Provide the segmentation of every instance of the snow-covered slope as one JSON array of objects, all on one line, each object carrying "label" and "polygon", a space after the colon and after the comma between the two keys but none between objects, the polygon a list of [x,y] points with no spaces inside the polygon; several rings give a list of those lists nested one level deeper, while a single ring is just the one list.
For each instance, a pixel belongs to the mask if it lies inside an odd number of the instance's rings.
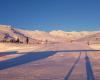
[{"label": "snow-covered slope", "polygon": [[[0,25],[0,41],[4,40],[8,40],[8,41],[12,39],[14,40],[18,39],[22,42],[25,43],[27,36],[24,34],[20,32],[16,29],[10,26],[4,25]],[[39,43],[39,40],[33,39],[35,38],[31,39],[29,36],[29,39],[30,43]]]},{"label": "snow-covered slope", "polygon": [[94,38],[95,34],[98,38],[99,40],[100,36],[100,31],[90,32],[86,31],[80,32],[66,32],[61,30],[57,30],[56,32],[56,30],[48,32],[36,30],[32,31],[28,30],[17,29],[10,26],[4,25],[0,25],[0,40],[5,39],[3,38],[10,39],[14,39],[19,38],[22,42],[26,42],[25,41],[28,36],[30,40],[30,43],[34,43],[49,42],[66,42],[74,40],[75,41],[86,41],[92,38]]},{"label": "snow-covered slope", "polygon": [[57,37],[65,38],[67,41],[79,39],[79,38],[89,35],[89,32],[65,32],[63,31],[60,30],[56,31],[51,31],[50,34],[54,36],[59,36]]},{"label": "snow-covered slope", "polygon": [[100,45],[100,31],[94,31],[96,32],[92,32],[88,35],[81,38],[77,40],[79,42],[82,41],[80,42],[87,41],[91,43],[99,43]]},{"label": "snow-covered slope", "polygon": [[85,31],[81,32],[67,32],[60,30],[54,31],[56,30],[48,32],[36,30],[32,31],[25,30],[17,29],[18,31],[28,36],[29,37],[44,41],[49,40],[47,41],[61,42],[69,42],[69,41],[81,39],[87,36],[90,36],[96,33],[100,33],[98,31],[94,32],[89,32]]}]

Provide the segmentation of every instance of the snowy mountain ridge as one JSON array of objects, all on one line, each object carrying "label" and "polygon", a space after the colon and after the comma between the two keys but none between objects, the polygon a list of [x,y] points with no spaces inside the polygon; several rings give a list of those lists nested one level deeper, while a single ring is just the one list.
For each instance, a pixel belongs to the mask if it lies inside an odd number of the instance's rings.
[{"label": "snowy mountain ridge", "polygon": [[[13,26],[1,25],[0,26],[0,41],[5,39],[6,38],[9,40],[10,39],[15,39],[19,38],[22,42],[25,42],[26,37],[29,37],[32,44],[33,41],[33,43],[36,42],[37,43],[42,41],[46,42],[44,41],[57,42],[65,42],[66,41],[67,42],[73,40],[80,40],[84,38],[85,36],[87,39],[87,36],[91,36],[97,34],[98,34],[99,37],[100,31],[94,31],[88,32],[90,31],[75,32],[67,32],[60,30],[55,30],[48,32],[36,30],[32,31],[28,30],[17,29],[12,27]],[[5,36],[9,36],[7,37]]]}]

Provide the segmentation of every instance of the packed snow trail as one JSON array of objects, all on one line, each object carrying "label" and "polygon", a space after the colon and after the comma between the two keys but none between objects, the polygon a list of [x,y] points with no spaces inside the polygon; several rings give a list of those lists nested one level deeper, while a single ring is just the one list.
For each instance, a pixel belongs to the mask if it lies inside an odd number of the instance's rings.
[{"label": "packed snow trail", "polygon": [[[96,75],[98,71],[94,70],[96,65],[91,65],[91,64],[95,59],[95,57],[100,56],[99,51],[94,50],[62,50],[60,51],[46,51],[26,53],[22,53],[25,54],[14,58],[13,58],[2,61],[0,61],[0,79],[3,80],[35,80],[99,80],[99,76]],[[7,57],[7,52],[2,56],[3,53],[2,52],[0,58],[4,57],[6,55]],[[16,54],[12,52],[10,53],[9,51],[8,55],[14,55]],[[95,64],[98,63],[99,63],[97,59],[96,58]],[[95,54],[89,54],[93,52]],[[99,72],[98,75],[100,75]],[[87,52],[89,53],[84,53]],[[81,53],[79,52],[81,51]],[[18,54],[20,54],[19,52]],[[100,66],[99,64],[98,66]]]},{"label": "packed snow trail", "polygon": [[72,73],[74,68],[75,68],[80,59],[81,53],[81,51],[78,57],[73,65],[66,76],[65,76],[64,80],[69,80],[69,78],[71,74]]}]

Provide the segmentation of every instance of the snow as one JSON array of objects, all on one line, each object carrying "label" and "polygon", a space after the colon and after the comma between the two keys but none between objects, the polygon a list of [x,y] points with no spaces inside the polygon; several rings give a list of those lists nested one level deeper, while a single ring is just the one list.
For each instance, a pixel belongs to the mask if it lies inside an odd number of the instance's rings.
[{"label": "snow", "polygon": [[[45,42],[47,39],[47,41],[52,42],[68,42],[72,40],[78,40],[79,38],[79,42],[81,40],[87,39],[85,40],[90,40],[86,38],[90,37],[88,36],[94,37],[90,35],[94,35],[98,34],[99,37],[100,31],[96,31],[90,32],[86,31],[76,32],[68,32],[60,30],[53,30],[49,32],[42,31],[36,30],[31,31],[33,30],[25,30],[14,28],[10,26],[4,25],[0,25],[0,31],[0,36],[4,34],[1,34],[1,33],[8,34],[9,34],[9,36],[16,39],[16,38],[20,38],[21,41],[25,42],[26,37],[30,37],[29,38],[35,40],[33,42],[34,43],[40,42],[38,43],[42,42],[40,41]],[[32,42],[32,41],[31,39],[31,44]]]},{"label": "snow", "polygon": [[[62,80],[66,79],[71,80],[84,80],[91,79],[93,80],[94,76],[96,79],[94,80],[98,80],[100,79],[99,74],[100,76],[100,67],[99,69],[100,63],[100,55],[98,50],[100,50],[100,44],[98,44],[98,43],[100,35],[99,36],[100,31],[92,32],[67,32],[59,30],[57,31],[52,31],[48,32],[35,30],[33,31],[18,29],[10,27],[12,26],[0,25],[0,37],[1,39],[3,35],[4,37],[6,32],[8,34],[13,38],[18,37],[25,39],[25,37],[29,37],[29,38],[34,40],[35,41],[34,43],[28,43],[30,44],[22,43],[24,44],[16,43],[0,43],[0,80]],[[91,43],[89,46],[87,43],[88,41],[93,39],[97,44],[93,44],[95,43],[91,41]],[[36,42],[42,41],[40,40],[44,41],[44,43],[36,44],[35,42]],[[73,39],[77,41],[69,42],[67,41],[72,40],[74,40]],[[51,42],[50,43],[46,43],[45,41],[47,40]],[[84,42],[85,39],[87,42]],[[75,39],[79,39],[78,41]],[[97,40],[98,38],[98,42]]]},{"label": "snow", "polygon": [[89,46],[92,48],[93,49],[100,50],[100,44],[93,44]]},{"label": "snow", "polygon": [[[87,80],[86,75],[88,71],[91,71],[85,69],[86,62],[85,57],[85,52],[82,52],[81,55],[80,54],[80,52],[68,52],[66,51],[81,50],[91,50],[91,49],[88,45],[84,43],[84,44],[80,42],[76,42],[72,43],[65,43],[47,44],[34,45],[32,44],[17,44],[5,43],[7,44],[2,43],[0,44],[0,48],[4,50],[5,49],[7,49],[3,52],[1,51],[0,54],[2,54],[3,53],[6,55],[4,57],[4,55],[0,57],[1,64],[6,63],[6,65],[8,65],[8,67],[4,65],[0,69],[3,69],[0,72],[0,79],[7,80],[12,80],[10,79],[16,80],[16,78],[23,80],[42,80],[40,79],[47,80],[64,80],[64,78],[73,80]],[[97,57],[98,54],[100,56],[97,52],[95,55],[93,54],[88,53],[89,56],[91,60],[95,61],[95,58],[93,57]],[[41,58],[47,54],[48,55],[50,55],[45,58],[34,61],[35,58],[36,60],[36,56]],[[95,70],[96,69],[95,66],[93,69],[95,74],[97,74]],[[11,58],[12,59],[15,59],[10,61],[13,63],[9,63]],[[31,60],[32,58],[32,61],[28,62],[27,61]],[[86,66],[90,68],[92,67],[90,66]],[[8,55],[6,54],[8,53],[11,55]],[[24,62],[24,58],[25,60],[27,62]],[[17,60],[19,61],[15,62],[13,62]],[[93,65],[94,67],[94,62],[93,61]],[[26,57],[25,59],[25,55],[27,55]],[[13,66],[9,66],[11,64]],[[7,53],[4,53],[6,51]],[[89,64],[91,63],[89,62],[88,62]],[[33,56],[36,55],[35,57]],[[12,51],[12,55],[11,53]],[[21,57],[22,55],[22,59]],[[80,58],[78,57],[80,56]],[[99,57],[98,59],[100,59]],[[15,64],[16,62],[16,66]],[[15,51],[17,52],[14,52]],[[8,69],[5,69],[6,68]]]}]

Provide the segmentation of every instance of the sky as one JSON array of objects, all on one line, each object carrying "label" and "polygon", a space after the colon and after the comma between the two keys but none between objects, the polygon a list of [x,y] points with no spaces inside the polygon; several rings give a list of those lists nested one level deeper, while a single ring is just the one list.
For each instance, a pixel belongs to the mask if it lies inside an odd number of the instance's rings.
[{"label": "sky", "polygon": [[17,28],[27,29],[32,30],[40,30],[47,31],[56,30],[73,31],[91,31],[100,30],[100,0],[0,0],[0,24],[9,25],[13,26]]}]

